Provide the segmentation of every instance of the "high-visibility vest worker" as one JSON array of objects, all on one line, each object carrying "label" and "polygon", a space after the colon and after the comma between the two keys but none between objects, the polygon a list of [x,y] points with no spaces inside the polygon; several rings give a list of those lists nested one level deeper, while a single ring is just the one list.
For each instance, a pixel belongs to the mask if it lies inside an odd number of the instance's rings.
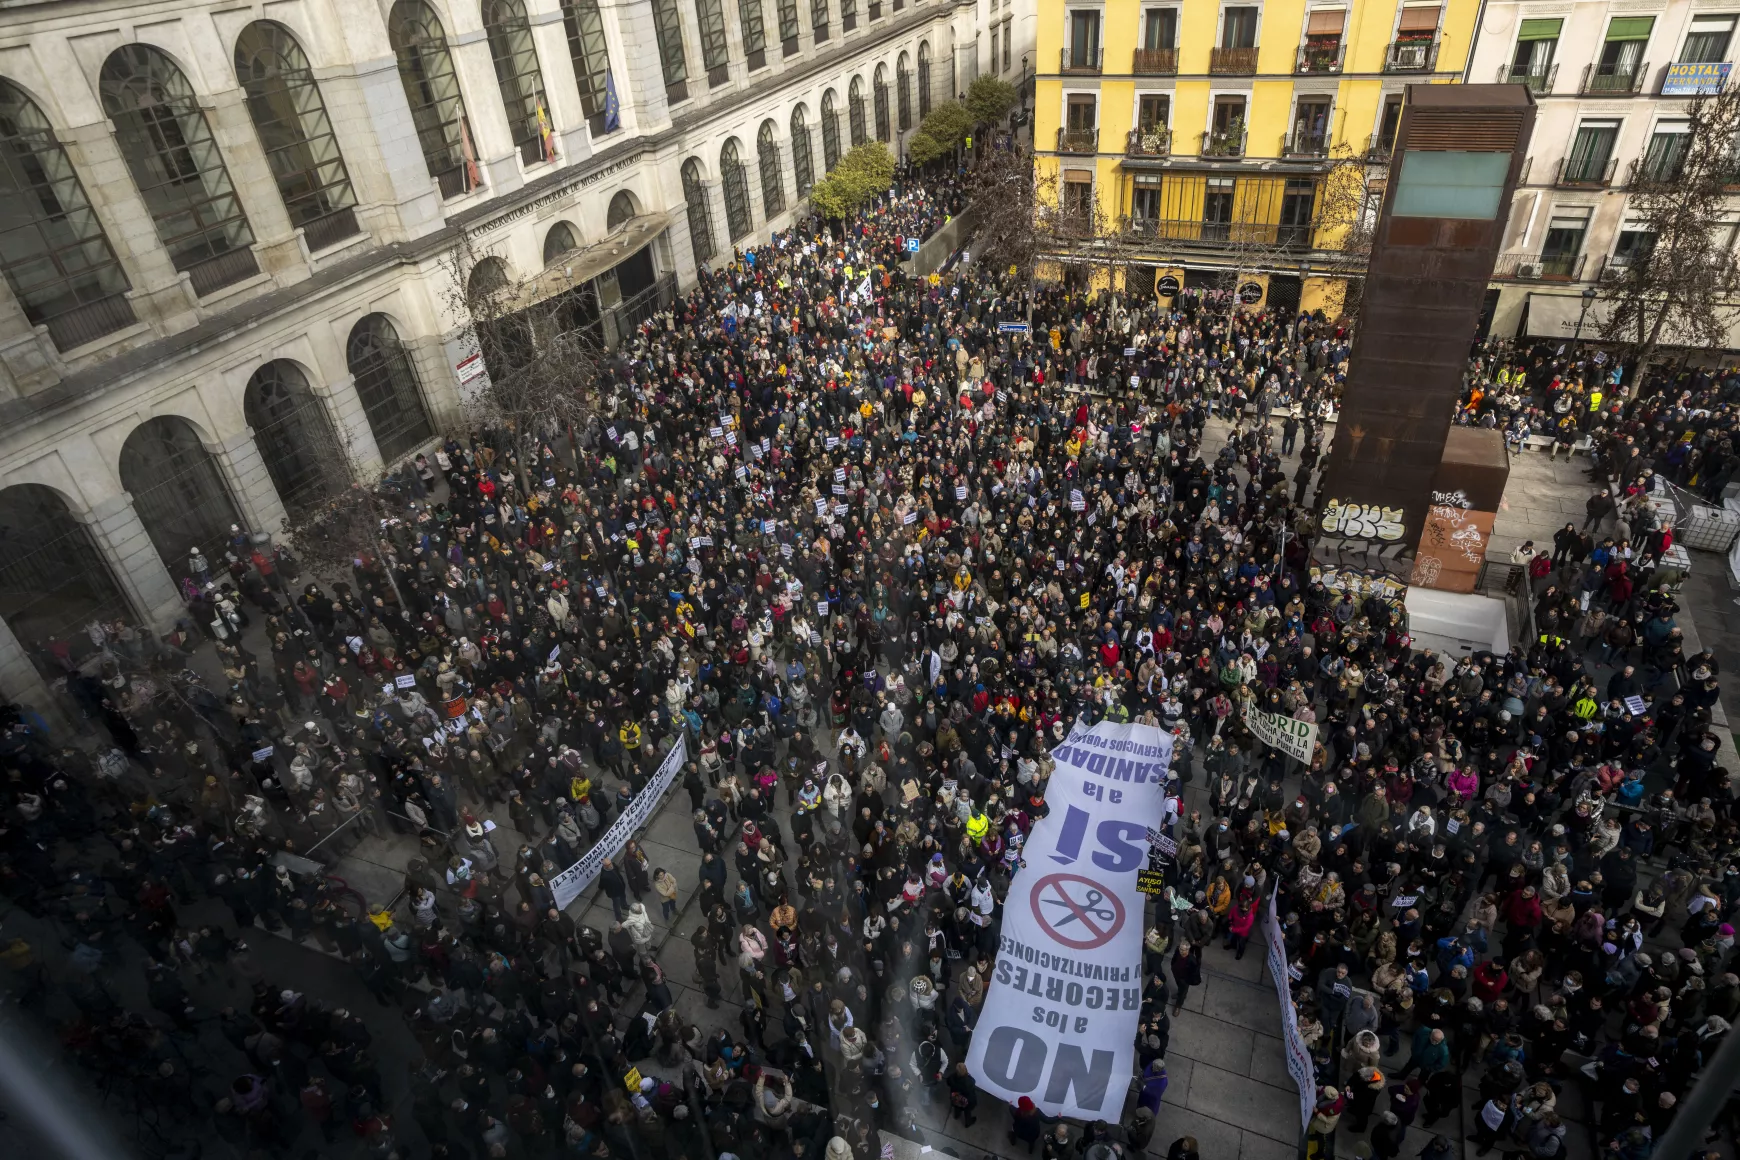
[{"label": "high-visibility vest worker", "polygon": [[966,830],[969,838],[976,842],[981,840],[987,835],[989,827],[988,818],[981,812],[975,811],[966,822]]}]

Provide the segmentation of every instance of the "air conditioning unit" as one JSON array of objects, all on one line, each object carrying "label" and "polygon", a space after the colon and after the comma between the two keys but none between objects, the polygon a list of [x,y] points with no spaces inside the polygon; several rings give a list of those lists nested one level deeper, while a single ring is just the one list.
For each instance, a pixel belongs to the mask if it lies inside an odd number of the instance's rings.
[{"label": "air conditioning unit", "polygon": [[1537,279],[1541,277],[1544,264],[1538,263],[1523,263],[1518,265],[1517,274],[1519,278],[1526,278]]}]

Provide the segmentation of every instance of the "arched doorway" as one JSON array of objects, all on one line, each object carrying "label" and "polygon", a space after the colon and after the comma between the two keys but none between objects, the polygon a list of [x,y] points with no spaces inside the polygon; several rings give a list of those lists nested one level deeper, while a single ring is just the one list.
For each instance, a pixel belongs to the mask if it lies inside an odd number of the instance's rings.
[{"label": "arched doorway", "polygon": [[383,463],[390,464],[432,436],[431,427],[417,376],[390,321],[382,314],[372,314],[357,322],[347,341],[347,363]]},{"label": "arched doorway", "polygon": [[131,495],[138,515],[168,571],[179,580],[189,575],[188,555],[197,546],[216,569],[226,549],[231,527],[242,522],[215,460],[204,447],[196,431],[186,420],[171,415],[142,422],[128,437],[120,452],[119,471],[122,485]]},{"label": "arched doorway", "polygon": [[349,481],[342,478],[346,460],[322,403],[315,397],[299,367],[286,360],[276,360],[260,367],[251,377],[244,392],[243,409],[263,461],[287,513],[294,519],[312,510]]},{"label": "arched doorway", "polygon": [[38,484],[20,484],[0,490],[0,613],[45,677],[65,674],[67,661],[75,662],[92,647],[82,627],[93,620],[131,619],[131,611],[106,562],[85,526],[74,517],[59,492]]}]

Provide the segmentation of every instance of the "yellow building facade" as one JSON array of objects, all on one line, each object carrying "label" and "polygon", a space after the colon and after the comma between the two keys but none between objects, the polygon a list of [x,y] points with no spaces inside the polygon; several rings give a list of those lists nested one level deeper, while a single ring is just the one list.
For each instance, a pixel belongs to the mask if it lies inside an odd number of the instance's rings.
[{"label": "yellow building facade", "polygon": [[1119,236],[1120,267],[1138,281],[1170,273],[1184,286],[1220,287],[1234,274],[1247,300],[1279,307],[1330,305],[1339,295],[1333,252],[1348,226],[1381,191],[1406,85],[1460,81],[1475,31],[1479,0],[1038,0],[1034,143],[1040,173],[1065,211],[1091,221],[1096,233]]}]

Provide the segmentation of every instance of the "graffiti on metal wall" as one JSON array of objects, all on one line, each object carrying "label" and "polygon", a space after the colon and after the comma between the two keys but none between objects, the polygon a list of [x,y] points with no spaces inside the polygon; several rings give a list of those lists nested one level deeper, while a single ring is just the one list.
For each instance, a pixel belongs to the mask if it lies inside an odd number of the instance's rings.
[{"label": "graffiti on metal wall", "polygon": [[1381,540],[1391,542],[1400,541],[1405,533],[1403,509],[1330,500],[1325,509],[1320,526],[1326,533],[1352,539]]}]

